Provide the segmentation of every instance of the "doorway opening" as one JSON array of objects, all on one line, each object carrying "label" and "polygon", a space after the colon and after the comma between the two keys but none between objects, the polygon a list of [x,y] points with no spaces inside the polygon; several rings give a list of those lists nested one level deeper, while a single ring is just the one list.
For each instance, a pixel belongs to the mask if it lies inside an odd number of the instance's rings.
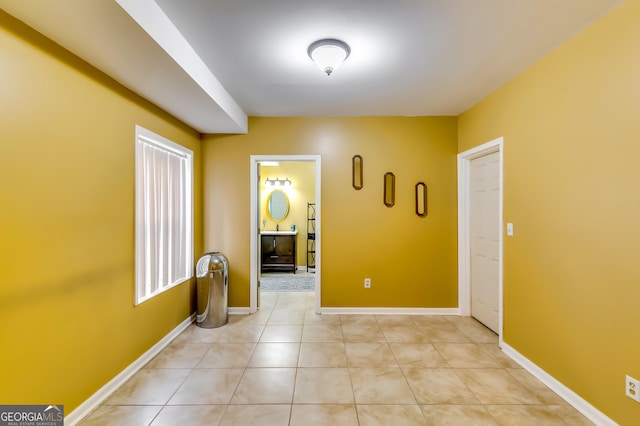
[{"label": "doorway opening", "polygon": [[[315,297],[315,312],[320,313],[320,296],[321,292],[320,263],[321,256],[320,245],[321,159],[319,155],[251,155],[250,160],[251,179],[250,244],[250,313],[256,312],[260,304],[260,289],[263,273],[271,279],[281,276],[291,283],[298,284],[303,276],[312,277]],[[275,251],[266,257],[276,259],[263,267],[263,244],[268,244],[267,249]],[[308,207],[309,203],[314,205],[313,236],[310,235]],[[313,237],[313,269],[307,270],[309,251],[309,240]],[[301,175],[306,177],[294,177],[286,173],[297,173],[302,170]],[[290,248],[293,242],[296,249]],[[283,253],[275,253],[279,249]]]},{"label": "doorway opening", "polygon": [[[459,154],[458,155],[458,250],[459,280],[458,287],[460,315],[478,317],[484,314],[476,312],[479,308],[473,306],[477,301],[479,292],[483,292],[483,296],[493,308],[488,311],[495,311],[497,326],[494,330],[498,335],[500,347],[503,343],[503,138],[501,137]],[[479,267],[473,262],[474,252],[479,246],[473,242],[474,238],[487,240],[481,229],[487,223],[494,228],[490,230],[492,241],[488,241],[488,245],[493,246],[491,257],[496,260],[491,264],[487,263],[486,267]],[[477,171],[485,166],[493,168],[489,174],[493,182],[493,195],[488,195],[479,201],[476,197],[477,193],[490,192],[485,188],[476,188],[474,181],[488,180],[481,175],[478,179]],[[485,203],[488,209],[479,212],[478,203]],[[478,282],[487,287],[477,288]]]}]

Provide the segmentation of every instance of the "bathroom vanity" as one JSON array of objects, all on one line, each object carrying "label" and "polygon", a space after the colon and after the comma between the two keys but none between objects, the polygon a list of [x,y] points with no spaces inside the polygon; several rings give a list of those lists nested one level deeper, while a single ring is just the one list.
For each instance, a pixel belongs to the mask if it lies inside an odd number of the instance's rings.
[{"label": "bathroom vanity", "polygon": [[296,247],[297,231],[263,231],[261,234],[261,272],[288,271],[295,273],[296,269]]}]

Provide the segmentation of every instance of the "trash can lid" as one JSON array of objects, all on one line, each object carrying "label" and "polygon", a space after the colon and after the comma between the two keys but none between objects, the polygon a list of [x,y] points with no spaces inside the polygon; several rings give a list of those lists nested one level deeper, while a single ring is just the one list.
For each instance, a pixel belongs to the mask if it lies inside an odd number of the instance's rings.
[{"label": "trash can lid", "polygon": [[198,278],[202,278],[206,276],[208,272],[209,264],[209,263],[211,256],[210,254],[204,254],[198,261],[196,267],[196,277]]},{"label": "trash can lid", "polygon": [[223,270],[227,268],[228,262],[226,258],[222,253],[218,252],[210,252],[202,256],[198,261],[196,267],[196,278],[202,278],[206,276],[208,272]]},{"label": "trash can lid", "polygon": [[225,269],[227,263],[227,259],[222,254],[218,252],[213,252],[215,253],[210,253],[209,265],[208,269],[210,270],[208,271],[214,271],[221,270]]}]

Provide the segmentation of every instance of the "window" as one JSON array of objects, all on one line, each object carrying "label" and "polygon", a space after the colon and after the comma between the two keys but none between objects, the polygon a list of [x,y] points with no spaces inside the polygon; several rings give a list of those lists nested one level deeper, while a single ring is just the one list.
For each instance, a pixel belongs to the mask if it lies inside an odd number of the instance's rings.
[{"label": "window", "polygon": [[136,125],[136,182],[135,187],[136,211],[135,233],[136,305],[192,277],[193,271],[193,157],[192,151]]}]

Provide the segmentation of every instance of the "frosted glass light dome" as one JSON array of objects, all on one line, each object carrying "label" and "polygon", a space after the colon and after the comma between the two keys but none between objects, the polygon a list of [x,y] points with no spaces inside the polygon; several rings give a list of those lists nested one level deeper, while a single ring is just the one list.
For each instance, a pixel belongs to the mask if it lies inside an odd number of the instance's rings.
[{"label": "frosted glass light dome", "polygon": [[308,49],[308,54],[311,58],[318,66],[322,70],[329,76],[350,54],[350,48],[345,42],[335,39],[322,39],[311,44]]}]

